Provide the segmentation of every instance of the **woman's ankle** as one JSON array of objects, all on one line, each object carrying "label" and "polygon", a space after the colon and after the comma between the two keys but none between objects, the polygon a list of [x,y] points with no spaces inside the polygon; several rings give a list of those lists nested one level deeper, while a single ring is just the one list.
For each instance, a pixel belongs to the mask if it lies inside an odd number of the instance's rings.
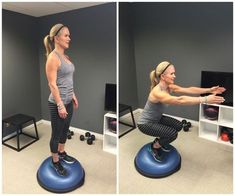
[{"label": "woman's ankle", "polygon": [[154,142],[153,144],[153,148],[158,148],[156,149],[161,148],[161,146],[158,142]]},{"label": "woman's ankle", "polygon": [[58,153],[52,153],[52,161],[55,163],[59,161],[59,158]]},{"label": "woman's ankle", "polygon": [[161,147],[159,143],[158,142],[154,142],[152,145],[153,148],[155,149],[159,149]]}]

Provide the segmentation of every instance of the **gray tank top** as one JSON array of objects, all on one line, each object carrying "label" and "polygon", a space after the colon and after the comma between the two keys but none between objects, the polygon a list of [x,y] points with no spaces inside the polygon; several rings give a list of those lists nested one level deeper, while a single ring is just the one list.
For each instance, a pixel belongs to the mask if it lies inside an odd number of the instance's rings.
[{"label": "gray tank top", "polygon": [[[56,81],[60,94],[60,96],[64,104],[67,104],[71,102],[73,94],[73,75],[75,68],[73,64],[71,63],[66,62],[61,56],[60,54],[54,51],[56,55],[57,55],[61,62],[61,64],[57,71],[57,81]],[[51,93],[48,100],[49,102],[56,103],[52,93]]]},{"label": "gray tank top", "polygon": [[164,111],[167,106],[167,105],[160,103],[161,102],[154,103],[148,100],[141,115],[140,120],[139,118],[138,124],[143,124],[151,122],[155,122],[158,123],[161,118]]}]

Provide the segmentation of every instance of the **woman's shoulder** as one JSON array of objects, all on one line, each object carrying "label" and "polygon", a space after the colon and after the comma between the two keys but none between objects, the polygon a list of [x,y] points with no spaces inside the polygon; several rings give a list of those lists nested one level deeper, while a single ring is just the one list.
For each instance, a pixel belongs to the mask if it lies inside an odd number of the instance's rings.
[{"label": "woman's shoulder", "polygon": [[160,92],[159,86],[157,85],[150,91],[149,95],[148,100],[154,103],[158,102],[158,95]]},{"label": "woman's shoulder", "polygon": [[54,70],[60,69],[59,68],[61,64],[60,59],[56,56],[57,55],[53,53],[55,52],[51,52],[48,56],[47,58],[46,67]]},{"label": "woman's shoulder", "polygon": [[168,90],[161,90],[160,85],[159,87],[158,85],[154,87],[151,91],[149,95],[150,100],[156,103],[157,102],[162,102],[160,101],[167,97],[171,95],[171,91],[170,89]]},{"label": "woman's shoulder", "polygon": [[159,86],[160,85],[157,85],[151,90],[150,94],[153,94],[161,92],[161,90]]},{"label": "woman's shoulder", "polygon": [[57,55],[57,54],[54,53],[56,52],[51,52],[48,56],[47,60],[47,64],[50,64],[59,66],[61,64],[60,60]]},{"label": "woman's shoulder", "polygon": [[58,54],[57,54],[53,51],[49,54],[48,59],[53,60],[59,60]]}]

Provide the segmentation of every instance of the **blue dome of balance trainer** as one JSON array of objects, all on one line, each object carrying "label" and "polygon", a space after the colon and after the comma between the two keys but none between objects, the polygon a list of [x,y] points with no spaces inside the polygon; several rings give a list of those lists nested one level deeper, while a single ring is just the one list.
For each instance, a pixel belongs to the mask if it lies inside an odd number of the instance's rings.
[{"label": "blue dome of balance trainer", "polygon": [[67,163],[62,160],[61,163],[63,167],[67,170],[67,174],[66,176],[62,176],[57,173],[54,168],[52,164],[52,159],[53,158],[49,157],[47,159],[43,161],[43,162],[39,168],[37,174],[37,179],[40,186],[47,190],[51,192],[59,193],[63,193],[71,191],[83,185],[85,177],[85,173],[84,170],[81,165],[77,160],[73,163]]},{"label": "blue dome of balance trainer", "polygon": [[163,155],[163,158],[161,162],[156,161],[150,151],[151,145],[151,143],[148,143],[141,148],[137,154],[135,158],[135,166],[138,172],[143,175],[147,177],[156,178],[165,177],[179,170],[181,166],[181,157],[177,150],[172,146],[170,145],[171,150],[170,152],[166,152],[162,151]]}]

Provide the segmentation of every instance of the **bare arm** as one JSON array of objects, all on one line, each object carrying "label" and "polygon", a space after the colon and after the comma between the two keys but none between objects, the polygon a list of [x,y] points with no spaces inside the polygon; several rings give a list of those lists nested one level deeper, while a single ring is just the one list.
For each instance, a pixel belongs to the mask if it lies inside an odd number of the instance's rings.
[{"label": "bare arm", "polygon": [[78,99],[76,97],[75,93],[73,93],[73,97],[72,97],[74,108],[77,109],[78,107]]},{"label": "bare arm", "polygon": [[219,94],[223,93],[226,89],[222,87],[218,86],[216,86],[209,88],[192,87],[183,87],[173,84],[169,86],[172,92],[186,94],[193,94],[197,95],[209,93],[215,94]]},{"label": "bare arm", "polygon": [[68,113],[67,112],[65,107],[61,99],[58,87],[56,83],[57,78],[57,74],[58,66],[59,66],[60,62],[56,57],[51,54],[52,55],[49,55],[46,65],[46,74],[48,82],[49,87],[52,94],[54,98],[58,108],[58,112],[60,117],[62,118],[66,118]]},{"label": "bare arm", "polygon": [[224,100],[224,98],[219,96],[211,95],[204,97],[200,97],[184,96],[186,95],[180,96],[173,96],[168,93],[163,91],[159,91],[155,89],[154,88],[150,94],[149,98],[153,100],[158,101],[165,104],[180,105],[195,105],[200,103],[219,104],[223,102]]},{"label": "bare arm", "polygon": [[61,103],[62,102],[59,91],[58,87],[56,83],[57,75],[57,70],[60,63],[58,59],[54,56],[50,55],[46,63],[46,74],[48,82],[49,87],[52,94],[57,104]]}]

